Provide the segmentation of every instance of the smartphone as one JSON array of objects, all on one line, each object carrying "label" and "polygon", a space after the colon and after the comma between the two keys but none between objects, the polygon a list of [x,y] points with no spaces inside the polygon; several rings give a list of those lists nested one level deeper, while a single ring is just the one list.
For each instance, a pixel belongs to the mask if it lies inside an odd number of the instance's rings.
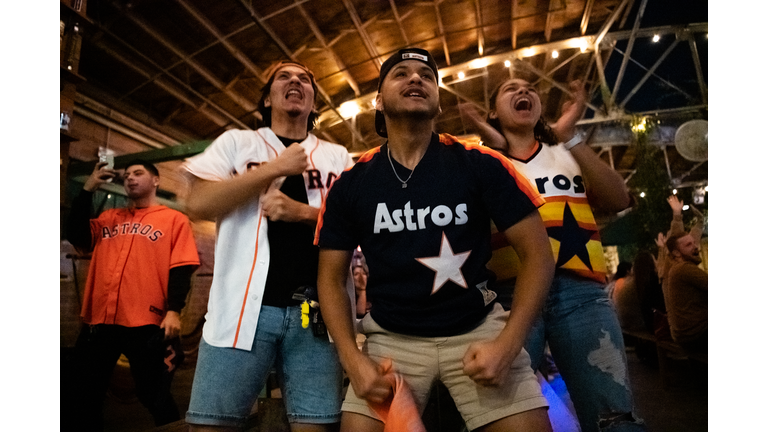
[{"label": "smartphone", "polygon": [[[99,147],[98,153],[99,161],[100,163],[104,162],[108,163],[105,168],[110,170],[114,169],[114,158],[115,152],[112,150],[105,147]],[[112,180],[111,178],[106,181],[111,182]]]},{"label": "smartphone", "polygon": [[106,169],[114,169],[114,151],[103,147],[99,147],[99,152],[98,154],[99,158],[99,162],[106,162],[107,164]]}]

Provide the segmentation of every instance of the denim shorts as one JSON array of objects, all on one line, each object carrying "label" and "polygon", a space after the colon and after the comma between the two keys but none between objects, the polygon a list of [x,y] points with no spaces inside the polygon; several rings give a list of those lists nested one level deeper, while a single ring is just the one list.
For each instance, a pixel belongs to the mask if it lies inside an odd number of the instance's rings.
[{"label": "denim shorts", "polygon": [[[402,375],[411,390],[415,402],[420,412],[424,411],[434,380],[440,380],[445,384],[468,428],[472,430],[500,419],[526,411],[548,406],[540,385],[530,365],[530,359],[524,348],[512,363],[505,384],[497,387],[487,387],[477,384],[463,372],[463,358],[471,342],[494,339],[506,324],[509,315],[498,302],[480,326],[467,333],[446,337],[418,337],[389,332],[378,325],[368,313],[359,324],[367,337],[363,350],[377,363],[386,358],[392,359],[394,370]],[[343,406],[343,411],[352,412],[379,419],[378,415],[369,407],[366,401],[356,396],[350,385]]]},{"label": "denim shorts", "polygon": [[227,347],[213,347],[201,339],[189,408],[186,414],[186,421],[191,424],[236,427],[244,426],[273,366],[277,373],[289,423],[329,424],[340,421],[343,375],[335,348],[326,336],[320,337],[314,336],[311,327],[303,328],[301,324],[301,312],[298,306],[283,308],[262,306],[252,349],[248,351]]}]

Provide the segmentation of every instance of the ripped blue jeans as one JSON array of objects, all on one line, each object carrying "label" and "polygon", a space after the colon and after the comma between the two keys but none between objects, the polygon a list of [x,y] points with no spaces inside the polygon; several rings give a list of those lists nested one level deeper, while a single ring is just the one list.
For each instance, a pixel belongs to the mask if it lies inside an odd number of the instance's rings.
[{"label": "ripped blue jeans", "polygon": [[533,369],[537,370],[542,360],[546,343],[548,343],[552,356],[569,392],[583,432],[612,431],[646,431],[643,422],[634,415],[632,398],[622,332],[614,309],[600,283],[587,279],[556,273],[542,314],[533,325],[525,346],[530,355]]}]

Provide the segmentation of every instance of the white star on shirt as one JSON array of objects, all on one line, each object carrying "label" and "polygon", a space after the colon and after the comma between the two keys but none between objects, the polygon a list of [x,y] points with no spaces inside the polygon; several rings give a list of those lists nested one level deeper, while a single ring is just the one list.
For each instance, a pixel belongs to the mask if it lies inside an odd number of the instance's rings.
[{"label": "white star on shirt", "polygon": [[440,250],[440,255],[436,257],[416,258],[417,261],[436,272],[432,293],[435,294],[449,280],[464,288],[468,288],[466,282],[460,269],[472,251],[469,251],[457,254],[454,254],[450,244],[443,232]]}]

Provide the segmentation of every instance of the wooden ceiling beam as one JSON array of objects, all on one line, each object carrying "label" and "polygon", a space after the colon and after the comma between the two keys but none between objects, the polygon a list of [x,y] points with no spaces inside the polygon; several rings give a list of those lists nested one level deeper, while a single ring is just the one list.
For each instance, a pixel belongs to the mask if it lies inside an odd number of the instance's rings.
[{"label": "wooden ceiling beam", "polygon": [[623,0],[621,4],[617,7],[603,25],[599,31],[595,40],[595,45],[599,45],[614,23],[622,11],[626,6],[630,0]]},{"label": "wooden ceiling beam", "polygon": [[554,4],[559,0],[550,0],[548,8],[546,15],[545,24],[545,31],[544,29],[545,40],[547,43],[551,41],[551,37],[553,25],[554,15]]},{"label": "wooden ceiling beam", "polygon": [[[132,59],[127,58],[116,50],[108,46],[101,40],[93,40],[94,46],[102,50],[121,63],[147,79],[152,79],[154,84],[207,117],[218,126],[223,127],[228,125],[230,121],[244,128],[248,129],[247,125],[194,89],[172,74],[166,76],[175,81],[176,85],[167,82],[160,77],[149,72],[140,66]],[[137,49],[97,24],[100,30],[130,50],[157,69],[162,70],[160,66]],[[204,102],[199,104],[187,95],[184,91],[191,93]],[[212,107],[215,111],[210,110],[208,106]],[[181,89],[175,86],[179,85]]]},{"label": "wooden ceiling beam", "polygon": [[122,11],[126,17],[158,42],[164,47],[172,52],[177,56],[181,58],[201,76],[218,90],[224,94],[241,107],[252,114],[256,119],[261,120],[261,115],[256,111],[257,107],[255,103],[233,90],[225,83],[206,68],[189,56],[188,56],[177,46],[149,24],[131,11],[126,9]]},{"label": "wooden ceiling beam", "polygon": [[433,1],[434,6],[437,24],[438,26],[439,36],[441,40],[445,57],[446,64],[450,66],[451,65],[450,54],[445,33],[445,32],[439,7],[441,0]]},{"label": "wooden ceiling beam", "polygon": [[[259,26],[271,39],[280,49],[286,57],[293,61],[298,61],[290,50],[262,18],[256,13],[251,4],[247,3],[246,0],[238,0],[241,4],[248,12],[251,19],[259,25]],[[332,112],[341,119],[352,134],[362,141],[363,141],[358,130],[345,119],[340,114],[332,99],[325,90],[321,87],[319,83],[316,83],[318,92],[323,100]]]},{"label": "wooden ceiling beam", "polygon": [[177,3],[181,6],[199,23],[221,43],[224,48],[259,80],[263,84],[267,84],[262,76],[264,71],[254,63],[241,51],[229,41],[227,36],[223,35],[217,27],[200,12],[186,0],[177,0]]},{"label": "wooden ceiling beam", "polygon": [[580,26],[581,34],[582,36],[586,34],[589,23],[590,16],[594,5],[594,0],[587,0],[585,4],[585,8],[582,16],[582,20]]},{"label": "wooden ceiling beam", "polygon": [[294,0],[294,3],[279,9],[269,14],[262,16],[263,20],[268,20],[274,17],[290,10],[307,2],[311,0]]},{"label": "wooden ceiling beam", "polygon": [[411,46],[410,40],[406,33],[403,23],[403,19],[399,14],[397,7],[394,0],[389,0],[390,6],[392,10],[394,17],[406,46],[408,47]]},{"label": "wooden ceiling beam", "polygon": [[511,5],[511,20],[510,24],[511,38],[511,45],[513,50],[517,49],[517,27],[515,22],[518,10],[518,0],[512,0]]},{"label": "wooden ceiling beam", "polygon": [[[162,69],[162,70],[157,76],[164,74],[169,74],[169,71],[186,62],[187,58],[192,58],[212,47],[221,43],[219,40],[217,40],[208,44],[189,54],[167,67]],[[250,28],[255,26],[255,23],[249,23],[224,36],[224,39],[228,39],[237,34]],[[121,96],[121,100],[139,90],[148,84],[152,82],[152,80],[148,80],[137,86],[128,92]]]},{"label": "wooden ceiling beam", "polygon": [[342,0],[354,25],[358,32],[369,55],[377,70],[380,71],[381,66],[381,62],[379,58],[379,54],[373,42],[365,29],[359,16],[354,6],[350,0]]},{"label": "wooden ceiling beam", "polygon": [[297,4],[296,7],[299,11],[317,40],[319,41],[327,55],[334,60],[338,68],[353,91],[356,97],[360,96],[360,90],[358,84],[347,69],[347,67],[339,55],[336,54],[326,40],[320,29],[312,18],[300,4]]},{"label": "wooden ceiling beam", "polygon": [[483,57],[484,53],[484,37],[483,24],[482,13],[480,5],[479,0],[474,0],[477,29],[478,51],[479,56]]}]

